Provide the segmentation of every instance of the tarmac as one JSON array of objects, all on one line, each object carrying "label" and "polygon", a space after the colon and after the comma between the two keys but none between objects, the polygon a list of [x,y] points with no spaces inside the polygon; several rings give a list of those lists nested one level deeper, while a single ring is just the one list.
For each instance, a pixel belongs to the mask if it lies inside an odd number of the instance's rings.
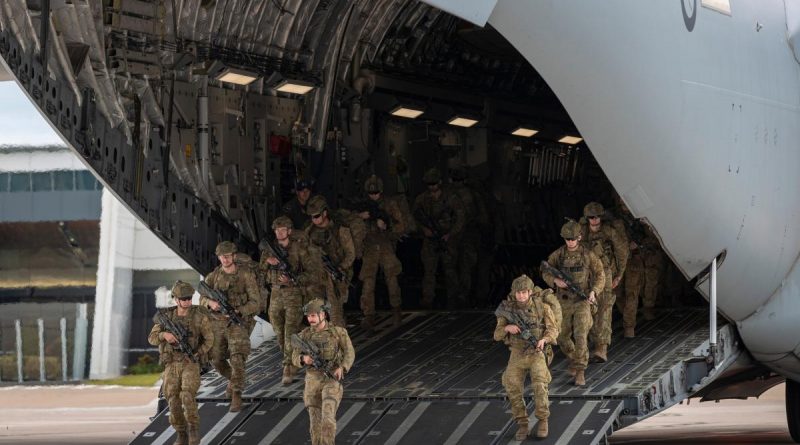
[{"label": "tarmac", "polygon": [[[72,386],[18,386],[0,387],[0,444],[126,444],[151,422],[149,418],[155,414],[158,387],[140,388],[105,386],[76,385]],[[756,399],[700,403],[696,400],[675,406],[658,415],[616,432],[611,438],[611,444],[792,444],[785,418],[784,385],[779,385]]]}]

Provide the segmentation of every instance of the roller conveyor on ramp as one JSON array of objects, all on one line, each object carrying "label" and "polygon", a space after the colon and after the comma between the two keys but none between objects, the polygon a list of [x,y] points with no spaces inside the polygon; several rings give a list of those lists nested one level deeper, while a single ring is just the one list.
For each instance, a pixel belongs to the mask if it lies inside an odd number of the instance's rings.
[{"label": "roller conveyor on ramp", "polygon": [[[490,312],[405,312],[402,326],[393,328],[388,317],[381,318],[375,335],[367,335],[357,326],[350,329],[357,356],[352,372],[346,376],[344,398],[338,411],[337,444],[511,444],[517,426],[511,422],[509,407],[500,380],[508,358],[507,346],[492,340],[495,318]],[[614,430],[654,414],[683,400],[707,381],[710,368],[704,358],[708,348],[707,312],[700,310],[671,310],[662,312],[657,320],[641,323],[635,339],[614,338],[606,364],[589,364],[586,387],[573,387],[563,357],[558,351],[552,366],[550,436],[540,444],[591,444],[604,442]],[[203,444],[288,444],[309,443],[308,417],[302,403],[303,373],[290,386],[281,385],[280,353],[272,340],[253,352],[248,362],[248,385],[244,393],[246,403],[241,413],[229,413],[224,393],[227,382],[215,373],[205,374],[199,396]],[[135,444],[171,444],[175,437],[164,411],[131,443]],[[737,353],[731,327],[720,328],[720,360],[723,365],[732,361]],[[530,414],[533,410],[532,401],[527,393]],[[531,414],[531,430],[537,422]]]}]

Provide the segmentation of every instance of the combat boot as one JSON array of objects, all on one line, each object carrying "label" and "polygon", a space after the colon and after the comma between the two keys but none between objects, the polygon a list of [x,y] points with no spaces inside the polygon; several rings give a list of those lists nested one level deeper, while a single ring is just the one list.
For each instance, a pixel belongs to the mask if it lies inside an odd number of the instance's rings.
[{"label": "combat boot", "polygon": [[241,392],[239,391],[234,391],[232,394],[230,405],[229,412],[239,412],[241,409],[242,401],[241,396]]},{"label": "combat boot", "polygon": [[393,314],[392,318],[394,327],[398,327],[401,324],[402,320],[402,314],[401,309],[400,307],[396,307],[392,309]]},{"label": "combat boot", "polygon": [[524,441],[528,436],[529,430],[529,426],[527,418],[523,420],[518,420],[518,429],[515,435],[515,439],[518,441]]},{"label": "combat boot", "polygon": [[625,327],[624,330],[624,338],[635,338],[634,328],[632,327]]},{"label": "combat boot", "polygon": [[282,384],[285,385],[289,385],[292,383],[293,379],[293,375],[292,366],[290,365],[286,365],[283,367]]},{"label": "combat boot", "polygon": [[199,445],[200,443],[200,437],[198,429],[199,428],[195,425],[190,425],[188,428],[188,445]]},{"label": "combat boot", "polygon": [[599,362],[603,363],[607,361],[607,344],[597,344],[594,352],[593,353],[593,362]]},{"label": "combat boot", "polygon": [[187,445],[187,432],[185,431],[177,431],[177,437],[173,445]]},{"label": "combat boot", "polygon": [[574,377],[576,373],[576,368],[574,362],[570,359],[568,359],[567,362],[568,363],[567,367],[567,371],[570,376]]},{"label": "combat boot", "polygon": [[548,419],[540,419],[538,423],[535,435],[537,439],[543,439],[547,437],[549,433],[548,426]]},{"label": "combat boot", "polygon": [[585,370],[581,369],[577,369],[575,375],[575,383],[574,381],[575,386],[584,386],[585,384]]}]

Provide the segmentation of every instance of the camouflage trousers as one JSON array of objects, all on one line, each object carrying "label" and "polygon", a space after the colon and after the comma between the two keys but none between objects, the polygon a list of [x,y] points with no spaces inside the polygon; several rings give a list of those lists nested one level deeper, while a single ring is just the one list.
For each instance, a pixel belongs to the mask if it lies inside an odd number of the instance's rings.
[{"label": "camouflage trousers", "polygon": [[507,395],[511,408],[512,417],[516,420],[527,419],[527,413],[523,396],[526,373],[530,373],[535,409],[534,413],[536,418],[541,420],[549,417],[548,387],[551,380],[551,375],[547,367],[545,355],[540,352],[531,352],[523,353],[521,349],[513,348],[511,353],[507,367],[502,376],[502,383]]},{"label": "camouflage trousers", "polygon": [[321,372],[310,370],[306,374],[303,400],[309,415],[311,441],[312,445],[331,445],[335,444],[336,428],[336,414],[343,395],[343,388],[341,383],[333,379],[327,377]]},{"label": "camouflage trousers", "polygon": [[330,315],[331,321],[335,326],[346,327],[346,322],[344,314],[344,304],[347,302],[348,298],[349,287],[348,282],[335,282],[329,275],[326,281],[326,298],[330,305],[331,309]]},{"label": "camouflage trousers", "polygon": [[162,375],[164,397],[168,400],[169,410],[169,421],[176,431],[186,431],[187,425],[198,426],[199,422],[198,406],[195,398],[200,385],[200,369],[199,364],[186,361],[175,361],[166,365]]},{"label": "camouflage trousers", "polygon": [[245,372],[245,363],[250,351],[250,344],[249,333],[251,329],[251,323],[247,323],[243,326],[232,324],[228,325],[228,321],[220,320],[214,320],[211,325],[215,335],[214,342],[211,352],[211,363],[219,373],[229,380],[233,391],[240,392],[244,389],[246,377]]},{"label": "camouflage trousers", "polygon": [[423,242],[421,253],[421,257],[424,269],[424,273],[422,293],[423,304],[432,304],[435,297],[437,269],[441,261],[444,270],[447,293],[447,306],[453,308],[464,305],[464,294],[460,292],[460,287],[456,264],[457,249],[454,242],[448,242],[444,249],[437,243],[427,238]]},{"label": "camouflage trousers", "polygon": [[616,296],[612,289],[612,272],[609,268],[605,270],[606,282],[605,287],[601,294],[597,296],[597,311],[593,316],[593,324],[590,335],[595,345],[602,344],[607,345],[611,345],[612,329],[612,313]]},{"label": "camouflage trousers", "polygon": [[373,243],[365,246],[359,278],[363,282],[360,306],[364,314],[369,316],[375,314],[375,288],[378,269],[382,268],[385,279],[391,307],[396,308],[401,308],[401,292],[397,277],[402,271],[402,264],[397,257],[393,248],[390,243]]},{"label": "camouflage trousers", "polygon": [[275,332],[278,345],[283,353],[283,358],[282,362],[283,366],[292,365],[291,358],[292,354],[290,342],[291,335],[299,332],[301,327],[303,316],[302,308],[303,304],[303,292],[300,288],[294,287],[281,287],[273,286],[269,310],[269,318]]},{"label": "camouflage trousers", "polygon": [[558,338],[558,345],[576,369],[585,369],[588,365],[589,354],[588,349],[588,336],[593,323],[590,305],[587,301],[573,301],[561,298],[560,300],[562,304],[562,323]]},{"label": "camouflage trousers", "polygon": [[634,328],[636,324],[636,318],[639,296],[642,295],[643,308],[647,311],[655,307],[660,273],[663,262],[663,256],[658,252],[643,254],[632,255],[629,259],[624,278],[625,284],[625,290],[623,304],[621,309],[623,314],[623,326],[627,328]]}]

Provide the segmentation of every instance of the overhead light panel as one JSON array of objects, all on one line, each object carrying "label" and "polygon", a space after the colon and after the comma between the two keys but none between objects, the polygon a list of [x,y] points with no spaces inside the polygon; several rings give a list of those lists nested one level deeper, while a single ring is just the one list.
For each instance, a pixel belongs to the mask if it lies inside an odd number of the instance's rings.
[{"label": "overhead light panel", "polygon": [[411,119],[415,119],[424,113],[424,110],[418,107],[405,106],[401,105],[393,109],[390,113],[391,115]]},{"label": "overhead light panel", "polygon": [[575,136],[569,136],[569,135],[561,138],[558,142],[570,145],[575,145],[583,141],[583,138]]},{"label": "overhead light panel", "polygon": [[473,126],[479,122],[479,121],[471,117],[460,115],[456,115],[446,122],[451,125],[469,128]]},{"label": "overhead light panel", "polygon": [[511,132],[512,135],[523,137],[531,137],[538,133],[539,131],[531,128],[520,126]]},{"label": "overhead light panel", "polygon": [[306,94],[315,88],[315,85],[309,82],[302,81],[298,80],[292,80],[286,79],[282,81],[275,87],[276,91],[293,94],[304,95]]},{"label": "overhead light panel", "polygon": [[248,85],[260,77],[259,75],[245,70],[233,68],[225,68],[220,74],[216,76],[216,79],[220,81],[244,86]]}]

